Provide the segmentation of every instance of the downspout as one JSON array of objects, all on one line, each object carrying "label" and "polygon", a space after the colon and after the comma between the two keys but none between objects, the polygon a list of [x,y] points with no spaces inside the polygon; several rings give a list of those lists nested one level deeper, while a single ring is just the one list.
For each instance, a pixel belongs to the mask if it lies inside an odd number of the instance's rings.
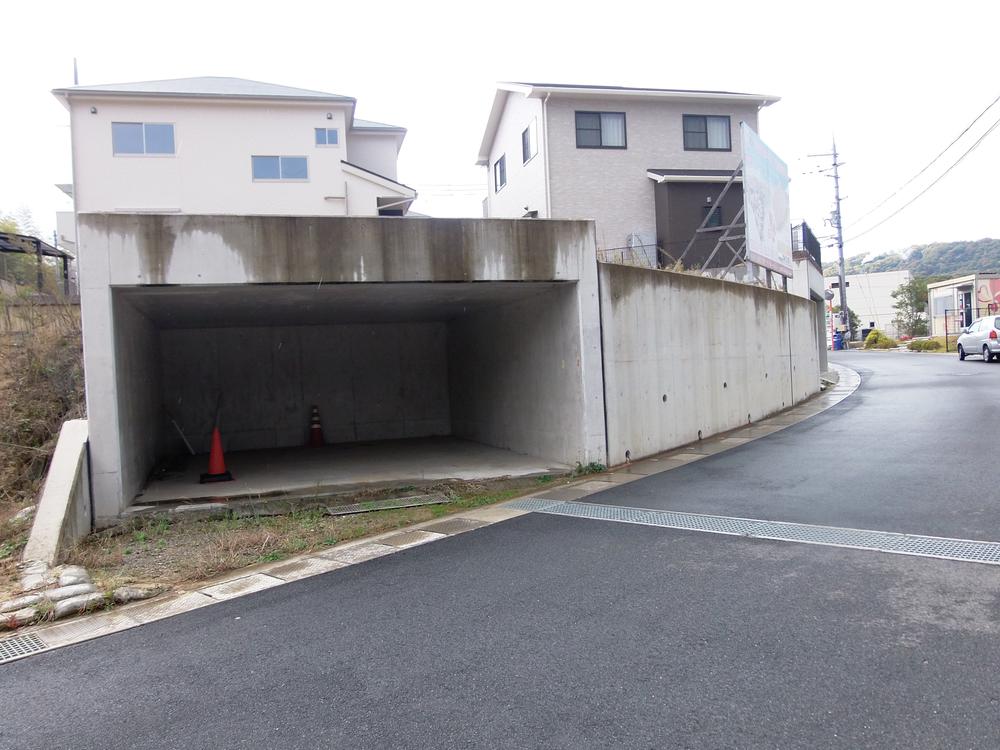
[{"label": "downspout", "polygon": [[547,117],[547,104],[552,92],[548,92],[543,101],[543,107],[542,128],[544,136],[545,151],[544,152],[544,169],[545,189],[546,211],[545,218],[552,218],[551,205],[549,158],[548,122]]}]

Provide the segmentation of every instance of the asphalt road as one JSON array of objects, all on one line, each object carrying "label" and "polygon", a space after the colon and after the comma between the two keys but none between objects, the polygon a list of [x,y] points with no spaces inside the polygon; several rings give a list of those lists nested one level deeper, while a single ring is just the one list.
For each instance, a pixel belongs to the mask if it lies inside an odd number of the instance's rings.
[{"label": "asphalt road", "polygon": [[[818,748],[1000,748],[1000,569],[991,566],[540,515],[530,515],[358,565],[0,667],[0,747],[113,748]],[[965,419],[980,407],[1000,366],[886,354],[851,357],[866,377],[861,390],[832,411],[805,424],[682,469],[631,484],[635,506],[672,493],[671,507],[705,511],[711,494],[691,495],[692,473],[718,466],[739,476],[740,492],[716,502],[769,517],[824,510],[832,523],[904,520],[946,528],[973,528],[952,513],[952,502],[983,509],[976,535],[988,537],[995,516],[983,489],[965,500],[956,485],[934,514],[935,499],[948,486],[944,461],[990,448],[979,421]],[[781,476],[782,469],[842,450],[834,459],[867,456],[864,446],[839,448],[849,439],[881,453],[879,478],[858,479],[875,458],[849,471]],[[812,489],[809,504],[775,503],[775,489],[825,483],[833,476],[844,486]],[[862,492],[881,506],[866,517]],[[892,419],[908,434],[889,441]],[[897,489],[909,488],[882,498],[877,487]]]}]

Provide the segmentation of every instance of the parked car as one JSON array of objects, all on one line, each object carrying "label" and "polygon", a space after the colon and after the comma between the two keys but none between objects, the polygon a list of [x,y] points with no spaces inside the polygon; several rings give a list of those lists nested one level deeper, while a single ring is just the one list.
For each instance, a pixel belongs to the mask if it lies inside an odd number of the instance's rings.
[{"label": "parked car", "polygon": [[970,355],[982,355],[983,361],[988,362],[996,358],[1000,359],[1000,317],[991,316],[974,320],[969,326],[961,329],[961,334],[958,339],[958,350],[959,358],[963,360]]}]

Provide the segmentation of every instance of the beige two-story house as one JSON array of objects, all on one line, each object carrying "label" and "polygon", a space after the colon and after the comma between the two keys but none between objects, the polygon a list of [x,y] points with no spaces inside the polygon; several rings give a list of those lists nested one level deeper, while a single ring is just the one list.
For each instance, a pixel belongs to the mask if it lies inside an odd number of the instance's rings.
[{"label": "beige two-story house", "polygon": [[74,184],[65,187],[73,197],[77,212],[256,215],[341,216],[404,215],[415,198],[415,191],[397,180],[397,157],[406,133],[405,128],[355,118],[356,100],[348,96],[236,78],[201,77],[118,84],[73,86],[52,91],[70,112]]},{"label": "beige two-story house", "polygon": [[[680,254],[707,215],[709,225],[723,226],[731,222],[742,205],[742,190],[736,184],[719,204],[721,190],[740,163],[739,123],[745,122],[757,132],[759,110],[780,100],[776,96],[729,92],[534,83],[500,83],[496,93],[476,163],[487,168],[488,194],[483,207],[487,217],[595,218],[599,249],[642,246],[659,255],[661,265]],[[694,250],[714,246],[714,240],[704,240]],[[697,260],[697,252],[686,259],[688,266]]]}]

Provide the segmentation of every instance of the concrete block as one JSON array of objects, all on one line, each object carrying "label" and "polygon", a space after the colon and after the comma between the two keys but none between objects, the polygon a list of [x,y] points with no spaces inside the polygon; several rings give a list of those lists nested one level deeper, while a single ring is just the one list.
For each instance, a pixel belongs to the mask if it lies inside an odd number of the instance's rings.
[{"label": "concrete block", "polygon": [[62,550],[75,543],[91,532],[90,490],[87,458],[88,420],[68,420],[62,426],[37,509],[29,538],[22,553],[22,559],[43,562],[49,565],[55,564]]}]

